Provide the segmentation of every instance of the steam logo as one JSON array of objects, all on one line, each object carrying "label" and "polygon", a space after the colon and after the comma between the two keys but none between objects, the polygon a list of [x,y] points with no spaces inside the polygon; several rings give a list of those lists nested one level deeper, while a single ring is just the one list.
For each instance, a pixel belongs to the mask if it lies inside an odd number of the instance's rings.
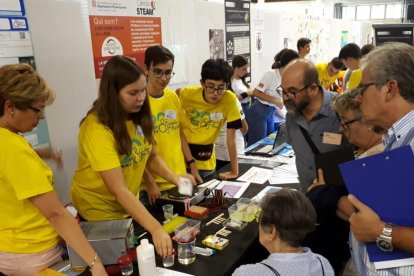
[{"label": "steam logo", "polygon": [[120,42],[117,38],[110,36],[104,40],[104,41],[102,45],[102,56],[104,57],[108,56],[121,55],[123,54],[123,50],[122,46]]}]

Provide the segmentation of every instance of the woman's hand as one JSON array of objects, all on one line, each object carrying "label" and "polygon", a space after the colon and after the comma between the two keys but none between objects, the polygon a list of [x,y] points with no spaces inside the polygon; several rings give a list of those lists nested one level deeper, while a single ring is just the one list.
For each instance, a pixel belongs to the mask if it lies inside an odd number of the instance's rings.
[{"label": "woman's hand", "polygon": [[148,198],[150,205],[154,205],[156,200],[161,196],[161,192],[158,185],[155,182],[155,185],[147,185],[146,188],[147,193],[148,197]]},{"label": "woman's hand", "polygon": [[97,261],[93,267],[92,271],[91,269],[91,274],[94,276],[106,276],[108,275],[102,263],[100,262],[102,261]]},{"label": "woman's hand", "polygon": [[161,227],[158,227],[152,234],[152,239],[154,243],[154,245],[158,255],[162,257],[168,256],[172,255],[172,242],[170,237],[166,231]]}]

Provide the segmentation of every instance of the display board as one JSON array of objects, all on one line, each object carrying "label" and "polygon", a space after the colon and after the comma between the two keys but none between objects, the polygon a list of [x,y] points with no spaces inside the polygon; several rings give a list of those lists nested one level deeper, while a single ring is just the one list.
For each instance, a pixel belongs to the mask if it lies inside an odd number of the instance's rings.
[{"label": "display board", "polygon": [[[36,70],[36,67],[28,21],[26,17],[25,8],[23,0],[10,0],[6,1],[0,1],[0,66],[9,64],[26,63],[30,65]],[[38,126],[30,132],[22,134],[33,147],[46,147],[50,145],[50,140],[46,118],[40,121]]]},{"label": "display board", "polygon": [[[224,3],[225,9],[225,13],[226,47],[226,58],[230,65],[231,64],[233,56],[240,55],[247,59],[248,63],[251,64],[250,29],[250,0],[225,0]],[[246,77],[246,81],[250,82],[250,77],[251,71],[249,66],[248,70],[248,74]]]}]

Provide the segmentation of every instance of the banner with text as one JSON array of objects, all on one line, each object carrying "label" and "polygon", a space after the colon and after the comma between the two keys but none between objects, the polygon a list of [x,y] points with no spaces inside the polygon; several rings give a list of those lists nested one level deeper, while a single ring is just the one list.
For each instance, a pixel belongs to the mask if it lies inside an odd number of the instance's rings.
[{"label": "banner with text", "polygon": [[95,71],[95,75],[97,79],[101,77],[105,63],[113,56],[118,55],[125,55],[136,60],[143,65],[145,51],[147,47],[162,44],[161,22],[161,18],[156,16],[156,1],[144,0],[127,1],[107,0],[89,0],[89,16],[93,53]]}]

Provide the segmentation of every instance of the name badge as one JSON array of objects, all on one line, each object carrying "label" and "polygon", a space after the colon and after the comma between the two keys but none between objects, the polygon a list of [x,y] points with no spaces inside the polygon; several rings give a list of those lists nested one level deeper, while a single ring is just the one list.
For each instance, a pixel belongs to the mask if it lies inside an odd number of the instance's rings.
[{"label": "name badge", "polygon": [[213,120],[222,120],[223,118],[223,113],[210,113],[210,119]]},{"label": "name badge", "polygon": [[166,119],[170,119],[175,120],[177,116],[176,113],[176,111],[172,110],[166,110],[165,113],[165,117]]},{"label": "name badge", "polygon": [[141,126],[137,125],[136,136],[140,136],[143,137],[144,136],[143,133]]},{"label": "name badge", "polygon": [[325,144],[340,145],[341,145],[342,136],[341,134],[326,132],[324,132],[323,136],[323,140],[321,141]]}]

